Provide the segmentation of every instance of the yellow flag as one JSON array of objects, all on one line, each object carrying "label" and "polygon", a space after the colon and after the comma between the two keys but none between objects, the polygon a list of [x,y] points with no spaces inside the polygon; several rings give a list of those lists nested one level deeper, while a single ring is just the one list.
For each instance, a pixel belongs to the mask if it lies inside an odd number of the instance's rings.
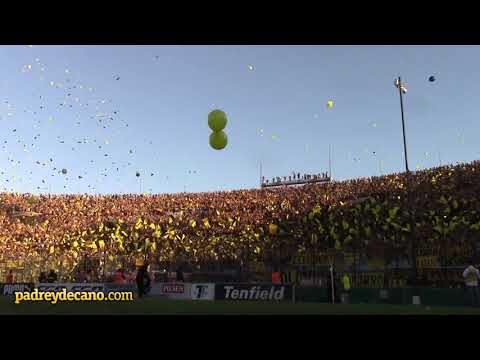
[{"label": "yellow flag", "polygon": [[208,228],[210,228],[210,226],[209,222],[207,218],[203,219],[204,226]]},{"label": "yellow flag", "polygon": [[278,230],[278,225],[274,224],[269,224],[269,231],[271,235],[273,235],[277,234]]}]

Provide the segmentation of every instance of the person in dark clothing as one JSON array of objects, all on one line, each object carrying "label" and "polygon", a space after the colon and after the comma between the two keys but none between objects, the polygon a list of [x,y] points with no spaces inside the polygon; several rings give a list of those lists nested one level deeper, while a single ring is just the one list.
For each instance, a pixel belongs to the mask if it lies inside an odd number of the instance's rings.
[{"label": "person in dark clothing", "polygon": [[147,265],[144,265],[139,268],[137,272],[136,281],[138,292],[139,299],[143,297],[141,296],[147,295],[150,290],[151,279],[150,278],[148,274],[147,267]]},{"label": "person in dark clothing", "polygon": [[326,279],[326,285],[327,295],[326,302],[328,303],[332,303],[332,284],[330,274],[327,274]]},{"label": "person in dark clothing", "polygon": [[57,276],[57,275],[53,269],[51,269],[47,277],[47,281],[48,283],[52,283],[56,282],[58,277]]},{"label": "person in dark clothing", "polygon": [[183,267],[181,264],[177,269],[176,274],[176,281],[180,282],[184,282],[184,278]]},{"label": "person in dark clothing", "polygon": [[145,295],[149,294],[149,293],[151,289],[151,283],[152,279],[150,278],[149,269],[149,265],[147,264],[145,265],[144,266],[144,290]]},{"label": "person in dark clothing", "polygon": [[45,272],[41,272],[39,276],[38,281],[40,283],[46,283],[48,280]]}]

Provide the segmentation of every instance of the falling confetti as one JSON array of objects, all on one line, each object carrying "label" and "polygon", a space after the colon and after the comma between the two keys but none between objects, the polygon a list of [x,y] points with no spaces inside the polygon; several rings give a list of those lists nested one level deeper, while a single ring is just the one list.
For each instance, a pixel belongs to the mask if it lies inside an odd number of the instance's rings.
[{"label": "falling confetti", "polygon": [[63,173],[61,174],[65,174],[63,175],[67,174],[67,169],[63,168],[61,172]]},{"label": "falling confetti", "polygon": [[248,69],[249,71],[253,71],[254,70],[254,66],[252,65],[248,65]]},{"label": "falling confetti", "polygon": [[327,103],[327,107],[329,108],[333,108],[334,102],[332,100],[328,100]]}]

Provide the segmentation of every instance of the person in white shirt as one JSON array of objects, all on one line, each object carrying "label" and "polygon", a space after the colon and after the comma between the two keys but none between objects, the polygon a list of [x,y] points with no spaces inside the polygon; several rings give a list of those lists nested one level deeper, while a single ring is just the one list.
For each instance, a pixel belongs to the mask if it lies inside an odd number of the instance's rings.
[{"label": "person in white shirt", "polygon": [[480,273],[478,269],[473,266],[473,261],[470,261],[468,266],[463,273],[463,278],[465,279],[465,283],[470,300],[473,307],[478,307],[479,305],[478,279],[480,278]]}]

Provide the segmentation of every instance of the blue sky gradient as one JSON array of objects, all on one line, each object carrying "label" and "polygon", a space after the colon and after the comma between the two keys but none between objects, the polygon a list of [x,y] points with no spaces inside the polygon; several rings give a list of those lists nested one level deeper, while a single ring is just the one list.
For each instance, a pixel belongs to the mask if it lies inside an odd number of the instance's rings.
[{"label": "blue sky gradient", "polygon": [[[4,125],[0,141],[1,190],[36,193],[163,193],[217,191],[258,187],[260,161],[265,177],[288,176],[291,172],[316,173],[328,170],[328,147],[332,145],[333,177],[338,180],[404,171],[399,96],[393,80],[400,75],[407,85],[408,91],[404,99],[409,160],[411,170],[451,163],[471,161],[480,158],[480,148],[477,144],[478,122],[480,46],[56,46],[0,46],[0,122]],[[224,150],[216,151],[209,147],[208,112],[216,108],[224,109],[229,119],[226,130],[230,142]],[[325,105],[331,98],[335,106],[330,109]],[[67,176],[57,173],[64,168],[68,170]],[[434,83],[427,81],[432,74],[437,78]]]}]

